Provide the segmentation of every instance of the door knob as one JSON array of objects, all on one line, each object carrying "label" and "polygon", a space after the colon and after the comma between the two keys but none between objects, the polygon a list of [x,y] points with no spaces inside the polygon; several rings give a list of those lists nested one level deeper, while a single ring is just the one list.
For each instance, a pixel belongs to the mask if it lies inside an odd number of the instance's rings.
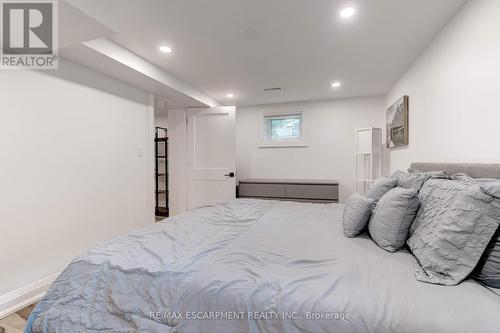
[{"label": "door knob", "polygon": [[225,177],[232,178],[236,175],[235,174],[234,172],[230,172],[230,173],[224,175]]}]

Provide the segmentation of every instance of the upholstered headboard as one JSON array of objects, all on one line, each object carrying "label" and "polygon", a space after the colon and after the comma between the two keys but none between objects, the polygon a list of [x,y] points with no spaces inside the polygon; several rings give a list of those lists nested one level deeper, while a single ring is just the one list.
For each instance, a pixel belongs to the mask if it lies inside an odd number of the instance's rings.
[{"label": "upholstered headboard", "polygon": [[500,179],[500,164],[471,164],[449,163],[412,163],[410,168],[425,172],[430,171],[443,171],[450,175],[458,173],[464,173],[474,178],[491,178]]}]

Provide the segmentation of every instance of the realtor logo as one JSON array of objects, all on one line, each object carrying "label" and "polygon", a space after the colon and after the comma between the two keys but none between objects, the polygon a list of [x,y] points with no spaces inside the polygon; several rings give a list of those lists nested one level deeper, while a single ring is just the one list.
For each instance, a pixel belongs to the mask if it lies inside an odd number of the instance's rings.
[{"label": "realtor logo", "polygon": [[57,3],[55,0],[39,1],[16,1],[0,0],[2,24],[1,25],[1,56],[0,67],[3,69],[7,68],[18,69],[56,69],[58,65],[58,57],[57,52],[58,48],[57,21]]}]

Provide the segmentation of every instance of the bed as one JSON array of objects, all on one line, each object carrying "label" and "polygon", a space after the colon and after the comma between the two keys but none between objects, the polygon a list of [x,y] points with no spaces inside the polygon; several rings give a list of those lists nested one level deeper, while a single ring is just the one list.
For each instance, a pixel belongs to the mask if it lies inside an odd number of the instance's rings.
[{"label": "bed", "polygon": [[[218,332],[224,333],[263,332],[277,333],[306,332],[498,332],[500,328],[500,295],[472,280],[467,280],[456,286],[440,286],[416,281],[414,273],[415,258],[406,250],[390,253],[380,249],[367,235],[356,238],[345,238],[342,231],[342,205],[237,199],[232,201],[199,208],[94,247],[74,260],[58,278],[30,315],[26,332],[138,332],[187,333]],[[500,166],[479,165],[468,170],[473,176],[488,177],[500,174]],[[434,166],[421,164],[411,166],[423,171]],[[461,171],[460,167],[448,165],[443,167]]]}]

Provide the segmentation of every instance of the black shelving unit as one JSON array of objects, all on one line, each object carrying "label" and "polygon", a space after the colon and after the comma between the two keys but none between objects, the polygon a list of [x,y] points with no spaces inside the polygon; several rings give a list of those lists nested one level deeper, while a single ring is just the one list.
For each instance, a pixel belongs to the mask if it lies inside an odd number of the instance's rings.
[{"label": "black shelving unit", "polygon": [[[155,136],[155,199],[155,215],[160,216],[169,217],[169,212],[168,203],[169,199],[168,184],[168,135],[167,128],[160,127],[156,127]],[[164,199],[165,205],[160,205],[161,199]],[[161,180],[164,180],[163,185]]]}]

